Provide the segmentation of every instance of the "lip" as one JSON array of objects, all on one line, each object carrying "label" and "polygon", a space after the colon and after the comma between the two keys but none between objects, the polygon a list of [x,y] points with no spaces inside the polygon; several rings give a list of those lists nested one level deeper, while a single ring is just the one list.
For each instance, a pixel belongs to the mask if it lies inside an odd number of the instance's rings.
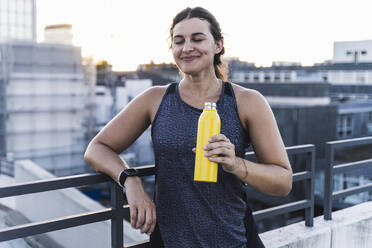
[{"label": "lip", "polygon": [[182,57],[181,59],[186,62],[190,62],[196,59],[197,58],[199,57],[195,56],[185,56],[187,57]]}]

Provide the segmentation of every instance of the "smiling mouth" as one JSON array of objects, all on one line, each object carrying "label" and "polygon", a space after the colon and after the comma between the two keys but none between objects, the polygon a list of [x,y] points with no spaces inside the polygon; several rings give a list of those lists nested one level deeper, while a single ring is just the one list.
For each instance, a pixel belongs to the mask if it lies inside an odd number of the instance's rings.
[{"label": "smiling mouth", "polygon": [[183,57],[182,60],[186,62],[190,62],[198,58],[199,57],[193,56],[189,56],[191,57]]}]

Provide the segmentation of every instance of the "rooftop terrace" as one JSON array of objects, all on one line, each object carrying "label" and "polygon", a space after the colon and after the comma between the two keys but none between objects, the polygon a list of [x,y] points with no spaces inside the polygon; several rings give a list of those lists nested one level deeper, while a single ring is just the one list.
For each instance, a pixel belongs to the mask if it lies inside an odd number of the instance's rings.
[{"label": "rooftop terrace", "polygon": [[[266,247],[369,247],[372,242],[372,202],[368,202],[332,213],[333,201],[351,195],[372,190],[372,183],[334,192],[332,183],[334,175],[352,170],[370,168],[372,167],[372,159],[358,161],[351,163],[334,165],[334,150],[341,148],[372,144],[372,136],[356,139],[327,142],[326,147],[327,164],[325,168],[324,207],[324,216],[320,216],[314,219],[314,185],[315,163],[315,146],[311,144],[286,148],[289,156],[301,153],[306,155],[306,166],[305,170],[293,174],[293,181],[304,181],[306,186],[303,200],[286,203],[275,207],[254,212],[253,214],[256,221],[291,212],[301,209],[305,209],[304,221],[260,234]],[[124,246],[124,230],[123,218],[125,211],[128,211],[128,206],[124,204],[124,199],[122,189],[108,177],[101,174],[94,173],[41,180],[17,184],[0,188],[0,198],[23,195],[94,184],[105,182],[111,182],[111,207],[53,219],[4,228],[0,230],[0,241],[7,241],[68,228],[76,227],[93,223],[110,220],[111,236],[111,247],[120,248]],[[155,174],[155,166],[139,166],[140,176],[148,176]],[[126,245],[125,247],[149,247],[148,239]],[[254,153],[247,153],[246,156],[250,159],[254,159]]]}]

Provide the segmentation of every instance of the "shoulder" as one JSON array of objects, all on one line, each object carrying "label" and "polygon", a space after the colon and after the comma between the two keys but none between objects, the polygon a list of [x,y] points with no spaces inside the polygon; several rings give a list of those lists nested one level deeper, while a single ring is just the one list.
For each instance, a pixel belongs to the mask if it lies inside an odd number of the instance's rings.
[{"label": "shoulder", "polygon": [[153,86],[147,89],[143,92],[143,96],[154,98],[162,98],[162,97],[165,93],[169,85],[169,84],[167,85]]},{"label": "shoulder", "polygon": [[233,88],[237,103],[238,106],[242,105],[249,106],[254,106],[258,107],[261,105],[266,105],[268,104],[266,99],[261,93],[256,90],[243,87],[239,85],[232,83],[231,84]]},{"label": "shoulder", "polygon": [[156,113],[166,92],[167,88],[171,85],[169,83],[168,85],[154,86],[153,86],[149,88],[141,94],[141,101],[143,101],[147,108],[150,116],[150,122],[152,123]]},{"label": "shoulder", "polygon": [[266,112],[271,112],[271,108],[266,99],[261,93],[256,90],[243,87],[237,84],[231,83],[233,88],[236,99],[239,114],[244,121],[248,121],[256,116]]},{"label": "shoulder", "polygon": [[131,103],[134,102],[136,102],[143,106],[147,106],[151,107],[152,106],[162,99],[169,85],[163,85],[159,86],[153,86],[149,88],[148,88],[134,98]]}]

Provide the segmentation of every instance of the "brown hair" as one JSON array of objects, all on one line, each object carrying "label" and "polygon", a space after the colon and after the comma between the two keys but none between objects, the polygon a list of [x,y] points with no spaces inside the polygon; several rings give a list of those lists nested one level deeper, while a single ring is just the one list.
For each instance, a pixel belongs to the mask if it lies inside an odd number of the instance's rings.
[{"label": "brown hair", "polygon": [[[180,22],[185,19],[197,18],[208,21],[210,25],[210,31],[215,41],[219,41],[223,39],[220,26],[215,17],[207,10],[201,7],[197,7],[193,8],[188,7],[180,12],[174,17],[170,30],[170,36],[173,40],[173,30],[176,24]],[[224,81],[228,80],[227,79],[227,65],[222,62],[221,57],[225,52],[225,48],[223,47],[220,53],[214,55],[214,66],[216,77]]]}]

